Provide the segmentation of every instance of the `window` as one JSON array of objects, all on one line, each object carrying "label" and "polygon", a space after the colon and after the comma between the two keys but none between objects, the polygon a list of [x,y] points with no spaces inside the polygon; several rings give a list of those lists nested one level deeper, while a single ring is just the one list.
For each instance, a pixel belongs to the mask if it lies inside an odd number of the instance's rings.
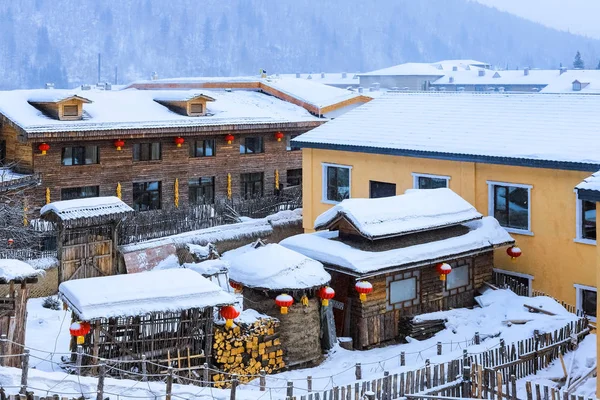
[{"label": "window", "polygon": [[63,108],[63,116],[69,117],[78,116],[78,106],[76,105],[64,105]]},{"label": "window", "polygon": [[447,188],[450,177],[446,176],[442,176],[425,174],[419,174],[413,173],[413,188],[418,189],[426,189]]},{"label": "window", "polygon": [[383,182],[374,181],[370,181],[370,198],[378,198],[396,196],[396,184]]},{"label": "window", "polygon": [[286,150],[289,151],[295,151],[300,150],[302,149],[290,141],[300,135],[287,135],[286,140]]},{"label": "window", "polygon": [[350,173],[351,167],[325,164],[323,166],[323,202],[339,202],[350,197]]},{"label": "window", "polygon": [[157,142],[153,142],[151,143],[137,143],[133,145],[133,161],[153,161],[161,159],[161,143]]},{"label": "window", "polygon": [[577,311],[580,313],[585,313],[591,321],[596,322],[596,315],[597,293],[597,289],[594,287],[576,284],[575,283],[575,287],[577,291],[576,295]]},{"label": "window", "polygon": [[215,177],[201,177],[199,178],[189,180],[189,186],[188,190],[189,194],[189,204],[195,205],[202,204],[214,204],[215,188]]},{"label": "window", "polygon": [[596,244],[596,203],[591,201],[577,199],[577,205],[576,209],[577,217],[577,222],[576,226],[577,232],[576,241],[579,242],[589,244]]},{"label": "window", "polygon": [[215,156],[215,151],[216,147],[215,143],[215,139],[207,139],[205,140],[200,140],[192,141],[190,145],[190,157],[210,157]]},{"label": "window", "polygon": [[301,168],[299,169],[295,169],[287,170],[287,186],[297,186],[302,184],[302,170]]},{"label": "window", "polygon": [[572,87],[573,91],[581,91],[582,87],[582,84],[578,81],[577,80],[572,83]]},{"label": "window", "polygon": [[249,199],[263,196],[263,190],[264,172],[257,172],[255,173],[247,173],[241,174],[242,195],[245,199]]},{"label": "window", "polygon": [[72,147],[64,147],[62,150],[62,165],[66,166],[98,164],[99,162],[99,150],[98,146],[74,146]]},{"label": "window", "polygon": [[99,197],[99,186],[86,186],[82,187],[78,187],[66,188],[61,189],[61,200],[68,200],[86,198],[95,197]]},{"label": "window", "polygon": [[457,263],[451,263],[452,269],[451,273],[446,276],[446,291],[451,291],[451,290],[470,286],[471,282],[470,275],[470,266],[467,262],[465,265],[460,265]]},{"label": "window", "polygon": [[193,114],[199,114],[203,113],[203,104],[201,103],[191,103],[190,106],[190,112]]},{"label": "window", "polygon": [[249,154],[264,153],[264,143],[262,137],[245,137],[240,146],[240,154]]},{"label": "window", "polygon": [[530,223],[530,195],[532,186],[528,185],[492,182],[488,182],[489,188],[489,197],[490,201],[489,208],[489,215],[492,215],[499,221],[500,225],[506,228],[510,232],[526,234],[531,234]]},{"label": "window", "polygon": [[388,303],[386,308],[388,310],[401,309],[405,307],[411,307],[419,304],[420,298],[420,271],[414,271],[399,273],[393,276],[387,276],[386,281],[387,287],[386,291]]},{"label": "window", "polygon": [[133,183],[133,208],[137,211],[143,211],[159,209],[161,208],[161,182],[155,181],[153,182],[149,182]]}]

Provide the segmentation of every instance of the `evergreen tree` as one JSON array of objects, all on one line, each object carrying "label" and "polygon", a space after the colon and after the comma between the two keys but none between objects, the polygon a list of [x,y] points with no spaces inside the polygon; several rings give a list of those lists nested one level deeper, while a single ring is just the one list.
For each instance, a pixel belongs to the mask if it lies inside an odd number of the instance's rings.
[{"label": "evergreen tree", "polygon": [[579,51],[577,51],[577,52],[574,59],[573,66],[574,69],[584,69],[585,67],[584,61],[582,60],[581,55]]}]

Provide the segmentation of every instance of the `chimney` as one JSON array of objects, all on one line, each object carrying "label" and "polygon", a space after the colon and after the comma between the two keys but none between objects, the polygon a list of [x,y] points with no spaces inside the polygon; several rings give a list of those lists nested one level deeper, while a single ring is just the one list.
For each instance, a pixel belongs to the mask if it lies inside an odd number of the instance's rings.
[{"label": "chimney", "polygon": [[299,73],[294,74],[296,75],[296,78],[300,78],[301,76],[301,74]]},{"label": "chimney", "polygon": [[481,77],[485,76],[485,70],[481,69],[483,70],[479,70],[478,72],[478,76]]},{"label": "chimney", "polygon": [[454,83],[454,77],[450,76],[449,79],[449,83],[452,84]]},{"label": "chimney", "polygon": [[452,71],[458,71],[458,67],[457,66],[453,66],[452,69]]},{"label": "chimney", "polygon": [[345,72],[342,73],[342,78],[345,79],[347,78],[347,73]]},{"label": "chimney", "polygon": [[358,93],[363,93],[363,87],[358,87]]},{"label": "chimney", "polygon": [[45,86],[46,89],[54,89],[54,83],[46,83]]},{"label": "chimney", "polygon": [[524,76],[528,76],[529,75],[529,71],[530,71],[529,67],[525,67],[523,71],[524,71]]},{"label": "chimney", "polygon": [[324,74],[322,71],[321,76],[322,79],[325,78],[325,72]]}]

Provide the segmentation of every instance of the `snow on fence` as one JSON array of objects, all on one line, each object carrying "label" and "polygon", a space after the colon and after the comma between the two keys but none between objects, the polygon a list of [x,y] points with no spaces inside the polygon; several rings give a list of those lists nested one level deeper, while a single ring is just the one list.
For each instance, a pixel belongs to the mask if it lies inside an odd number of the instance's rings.
[{"label": "snow on fence", "polygon": [[538,384],[538,383],[533,384],[532,382],[526,381],[526,387],[527,400],[597,400],[597,397],[585,397],[573,394],[565,390]]}]

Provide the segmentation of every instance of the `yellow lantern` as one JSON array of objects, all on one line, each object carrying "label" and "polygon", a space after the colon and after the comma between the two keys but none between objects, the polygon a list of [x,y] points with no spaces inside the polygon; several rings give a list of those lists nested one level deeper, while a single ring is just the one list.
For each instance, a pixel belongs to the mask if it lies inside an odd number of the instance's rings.
[{"label": "yellow lantern", "polygon": [[228,199],[231,199],[232,197],[232,189],[231,174],[228,173],[227,176],[227,195]]},{"label": "yellow lantern", "polygon": [[122,190],[121,185],[122,184],[118,183],[116,189],[116,196],[120,199],[122,199]]},{"label": "yellow lantern", "polygon": [[46,204],[49,204],[51,201],[50,192],[50,188],[46,188],[45,196],[46,198]]},{"label": "yellow lantern", "polygon": [[175,179],[174,190],[174,204],[177,209],[179,206],[179,189],[178,178]]}]

